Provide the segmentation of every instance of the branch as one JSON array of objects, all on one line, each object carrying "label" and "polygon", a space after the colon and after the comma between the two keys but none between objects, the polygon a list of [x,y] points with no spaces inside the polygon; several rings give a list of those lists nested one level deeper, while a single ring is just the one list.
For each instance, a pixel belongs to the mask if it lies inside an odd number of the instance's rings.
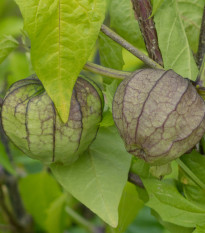
[{"label": "branch", "polygon": [[157,69],[162,69],[164,68],[147,56],[142,52],[136,48],[131,44],[124,39],[116,33],[106,26],[104,25],[101,26],[101,31],[106,35],[119,44],[135,56],[139,58],[141,60],[147,65],[152,68]]},{"label": "branch", "polygon": [[94,73],[106,76],[111,78],[122,79],[123,79],[130,76],[132,74],[131,72],[127,72],[113,69],[101,66],[102,65],[98,65],[90,62],[87,62],[84,67],[83,69],[89,71],[93,72]]},{"label": "branch", "polygon": [[139,176],[131,172],[129,172],[128,178],[128,182],[129,181],[137,186],[141,187],[139,188],[144,188],[143,182],[141,180]]},{"label": "branch", "polygon": [[152,8],[149,0],[132,0],[133,7],[135,14],[135,16],[138,21],[140,28],[141,32],[143,36],[148,53],[150,58],[151,58],[155,61],[162,66],[163,66],[163,61],[160,49],[159,48],[157,34],[155,26],[153,19],[153,17],[150,17],[152,12]]},{"label": "branch", "polygon": [[201,28],[200,32],[199,43],[197,55],[196,58],[197,56],[197,63],[199,68],[201,67],[203,59],[205,52],[205,7],[204,5],[203,18],[202,16]]},{"label": "branch", "polygon": [[[24,208],[18,188],[18,183],[16,177],[5,171],[3,167],[0,166],[0,181],[4,184],[5,184],[7,188],[10,201],[13,211],[13,216],[16,222],[16,223],[12,226],[17,227],[17,226],[21,228],[21,232],[28,232],[28,233],[32,232],[32,220],[30,216],[26,212]],[[3,128],[1,122],[1,117],[0,119],[0,138],[4,146],[8,156],[11,162],[12,162],[13,159],[8,140],[3,130]],[[7,210],[6,214],[8,215],[9,219],[11,219],[11,216]],[[1,194],[3,195],[3,191]]]}]

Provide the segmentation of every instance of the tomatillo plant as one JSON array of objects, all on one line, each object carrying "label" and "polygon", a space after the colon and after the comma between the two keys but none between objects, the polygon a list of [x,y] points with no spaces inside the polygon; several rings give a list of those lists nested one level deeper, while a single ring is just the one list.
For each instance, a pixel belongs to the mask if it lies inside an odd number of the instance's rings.
[{"label": "tomatillo plant", "polygon": [[[178,233],[192,233],[205,232],[205,142],[204,138],[205,128],[205,56],[205,0],[119,0],[91,0],[87,1],[65,0],[14,0],[0,0],[0,35],[0,45],[0,123],[0,232],[26,233],[45,232],[52,233],[81,232],[83,227],[87,233],[129,233],[127,229],[131,223],[135,233],[138,231],[138,212],[142,209],[141,215],[146,223],[147,231]],[[150,208],[155,218],[151,223],[146,212]],[[12,22],[12,26],[7,28],[8,22]],[[14,11],[16,16],[10,18]]]}]

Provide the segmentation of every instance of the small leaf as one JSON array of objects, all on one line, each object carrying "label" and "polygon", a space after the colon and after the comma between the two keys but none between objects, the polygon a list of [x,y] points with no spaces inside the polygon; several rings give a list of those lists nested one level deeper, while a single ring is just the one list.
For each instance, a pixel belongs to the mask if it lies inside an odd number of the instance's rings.
[{"label": "small leaf", "polygon": [[144,205],[143,201],[140,200],[135,185],[132,184],[128,182],[127,183],[123,191],[119,207],[119,223],[117,227],[111,231],[114,233],[124,233],[127,228],[130,224],[133,221],[140,210]]},{"label": "small leaf", "polygon": [[103,113],[103,118],[101,122],[100,123],[100,127],[109,127],[113,125],[114,125],[114,121],[112,115],[112,114],[109,110]]},{"label": "small leaf", "polygon": [[123,143],[117,132],[116,128],[113,127],[107,128],[102,127],[99,131],[96,139],[90,147],[90,149],[85,153],[71,166],[65,166],[58,164],[51,165],[52,172],[56,178],[67,191],[89,208],[106,222],[113,227],[116,227],[118,223],[118,207],[124,186],[125,186],[130,165],[131,157],[125,150]]},{"label": "small leaf", "polygon": [[90,55],[97,39],[102,22],[104,18],[105,10],[106,6],[105,1],[97,0],[84,1],[68,0],[46,0],[42,1],[24,0],[15,0],[19,6],[24,19],[25,28],[29,35],[31,42],[31,58],[34,69],[37,75],[42,82],[48,94],[53,101],[64,123],[68,120],[70,106],[70,102],[73,88],[79,74]]},{"label": "small leaf", "polygon": [[14,49],[18,47],[18,41],[17,41],[11,36],[0,36],[0,65],[4,60]]},{"label": "small leaf", "polygon": [[177,73],[184,77],[187,77],[192,80],[195,80],[198,73],[198,70],[194,58],[190,49],[189,44],[184,27],[181,19],[179,16],[178,8],[177,7],[176,0],[164,0],[163,4],[160,7],[157,11],[154,18],[158,36],[159,44],[160,49],[162,53],[165,69],[173,69]]},{"label": "small leaf", "polygon": [[195,230],[194,229],[193,233],[204,233],[205,231],[205,225],[203,226],[197,226]]},{"label": "small leaf", "polygon": [[122,47],[111,39],[101,32],[100,31],[99,38],[99,47],[100,59],[101,63],[103,66],[119,70],[122,70],[124,63],[122,55]]},{"label": "small leaf", "polygon": [[34,219],[41,227],[45,229],[46,213],[49,208],[51,204],[55,199],[61,195],[60,187],[59,186],[52,176],[51,176],[45,172],[29,175],[26,177],[20,180],[19,185],[20,193],[27,211],[32,215]]},{"label": "small leaf", "polygon": [[152,13],[150,17],[154,16],[156,12],[161,5],[164,0],[158,0],[156,1],[152,1]]},{"label": "small leaf", "polygon": [[104,93],[105,94],[106,102],[108,106],[110,111],[112,112],[112,106],[113,98],[117,89],[119,82],[118,80],[114,80],[111,84],[107,85],[106,84],[106,89]]},{"label": "small leaf", "polygon": [[201,154],[194,150],[189,154],[186,154],[179,158],[183,161],[183,162],[194,174],[205,186],[205,157],[201,155]]},{"label": "small leaf", "polygon": [[163,221],[172,223],[180,226],[189,227],[195,227],[199,224],[205,224],[205,209],[186,199],[177,189],[175,183],[167,180],[161,181],[154,179],[143,179],[143,184],[144,184],[149,195],[149,200],[147,205],[155,210],[159,214]]}]

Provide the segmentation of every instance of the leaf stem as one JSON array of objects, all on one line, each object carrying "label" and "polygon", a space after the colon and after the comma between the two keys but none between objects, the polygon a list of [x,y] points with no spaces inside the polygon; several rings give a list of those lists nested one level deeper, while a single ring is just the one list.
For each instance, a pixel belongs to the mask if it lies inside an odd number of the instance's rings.
[{"label": "leaf stem", "polygon": [[177,160],[176,158],[176,161],[181,168],[194,180],[192,181],[196,181],[194,182],[199,185],[204,191],[205,189],[205,184],[202,182],[201,181],[189,168],[188,165],[187,167],[179,157]]},{"label": "leaf stem", "polygon": [[68,206],[66,206],[66,213],[77,223],[86,229],[91,233],[95,233],[95,226],[85,219],[75,211],[71,208]]},{"label": "leaf stem", "polygon": [[98,74],[112,78],[121,79],[123,79],[131,75],[132,73],[130,72],[122,71],[109,68],[89,62],[87,62],[84,67],[83,69]]},{"label": "leaf stem", "polygon": [[164,68],[147,56],[142,52],[135,47],[120,36],[109,28],[107,26],[103,25],[101,27],[101,31],[110,38],[119,44],[135,56],[137,57],[147,65],[152,68],[157,69],[162,69]]}]

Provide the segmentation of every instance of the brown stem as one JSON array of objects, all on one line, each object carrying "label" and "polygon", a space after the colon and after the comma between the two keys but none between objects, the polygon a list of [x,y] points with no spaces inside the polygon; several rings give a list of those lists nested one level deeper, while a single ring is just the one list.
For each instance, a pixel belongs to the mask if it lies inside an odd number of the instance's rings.
[{"label": "brown stem", "polygon": [[131,172],[130,171],[128,177],[128,181],[129,181],[134,184],[140,187],[140,188],[144,188],[144,186],[139,176]]},{"label": "brown stem", "polygon": [[205,52],[205,7],[204,5],[203,18],[202,16],[201,28],[200,32],[199,43],[197,55],[197,63],[199,68],[201,67],[203,59]]},{"label": "brown stem", "polygon": [[[30,216],[26,212],[24,208],[18,188],[18,183],[16,177],[7,172],[1,165],[0,168],[0,180],[2,184],[5,184],[6,188],[7,188],[9,197],[13,212],[13,218],[14,218],[16,222],[13,221],[9,223],[13,223],[13,226],[16,227],[21,228],[21,231],[16,231],[18,232],[25,233],[29,232],[28,233],[32,232],[32,220]],[[1,122],[1,117],[0,119],[0,139],[2,142],[4,146],[8,156],[11,162],[13,161],[12,154],[10,149],[8,140],[3,130],[3,128]],[[7,210],[6,213],[8,216],[11,221],[11,215]],[[3,194],[3,192],[1,192],[1,197]]]},{"label": "brown stem", "polygon": [[152,12],[152,8],[149,0],[132,0],[133,7],[135,14],[135,16],[138,21],[140,28],[141,32],[143,36],[148,53],[150,58],[151,58],[155,61],[162,66],[163,66],[163,61],[160,49],[159,48],[157,34],[155,26],[153,19],[154,18],[150,16]]}]

